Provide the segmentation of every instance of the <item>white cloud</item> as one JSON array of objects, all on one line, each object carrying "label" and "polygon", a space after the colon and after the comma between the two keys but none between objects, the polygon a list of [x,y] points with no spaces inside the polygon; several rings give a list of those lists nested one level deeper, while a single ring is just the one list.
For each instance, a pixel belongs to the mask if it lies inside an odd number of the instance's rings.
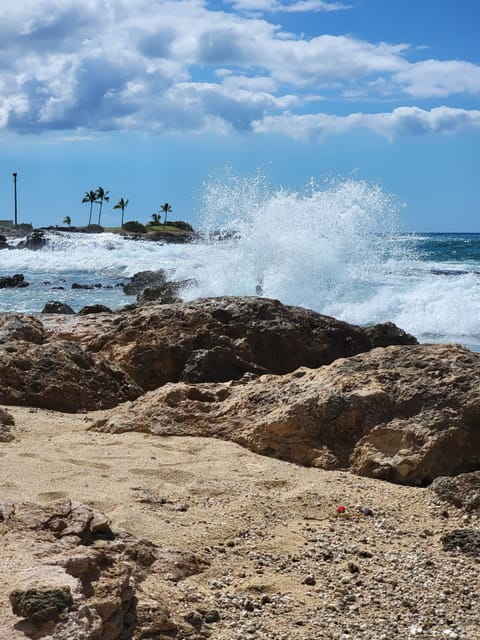
[{"label": "white cloud", "polygon": [[323,0],[284,0],[283,2],[280,0],[227,0],[228,4],[232,4],[236,10],[245,11],[272,12],[321,12],[319,11],[329,12],[343,10],[351,8],[350,6],[342,2],[335,2]]},{"label": "white cloud", "polygon": [[[319,101],[387,97],[398,102],[404,97],[421,99],[480,93],[480,66],[466,61],[428,60],[412,63],[408,60],[409,46],[401,43],[373,43],[349,37],[324,34],[309,38],[292,34],[264,18],[210,9],[207,0],[21,0],[4,0],[0,4],[0,126],[19,132],[126,129],[179,132],[246,130],[275,127],[274,123],[292,122],[296,111],[316,110]],[[238,9],[262,11],[321,11],[345,8],[345,3],[314,0],[234,0]],[[322,131],[326,122],[330,131],[344,128],[347,119],[313,113],[296,116],[302,128]],[[348,122],[368,122],[369,115],[353,114]],[[281,115],[288,109],[292,116]]]},{"label": "white cloud", "polygon": [[480,129],[480,110],[472,110],[458,109],[441,106],[428,111],[415,107],[400,107],[386,113],[353,113],[346,116],[338,116],[324,113],[301,115],[288,114],[277,116],[269,116],[252,124],[256,133],[269,134],[279,134],[301,140],[317,140],[325,136],[346,133],[355,129],[368,129],[391,140],[398,137],[423,135],[430,133],[452,133],[469,129]]}]

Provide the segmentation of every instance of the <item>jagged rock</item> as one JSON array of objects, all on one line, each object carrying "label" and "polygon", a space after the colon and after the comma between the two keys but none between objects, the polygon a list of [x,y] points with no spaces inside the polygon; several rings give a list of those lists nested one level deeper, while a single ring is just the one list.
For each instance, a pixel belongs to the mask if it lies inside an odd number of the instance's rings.
[{"label": "jagged rock", "polygon": [[462,473],[478,466],[480,458],[480,389],[477,382],[480,375],[480,355],[456,345],[415,345],[382,348],[341,360],[315,370],[300,369],[284,376],[268,376],[221,384],[170,384],[147,394],[135,402],[122,405],[94,425],[95,429],[108,432],[141,431],[162,435],[190,435],[211,436],[235,441],[258,453],[328,469],[350,468],[356,473],[403,484],[424,485],[441,475]]},{"label": "jagged rock", "polygon": [[0,347],[0,403],[46,408],[69,412],[113,407],[120,402],[138,397],[144,391],[113,364],[107,362],[101,357],[87,352],[77,345],[67,341],[58,341],[39,345],[20,341],[14,341]]},{"label": "jagged rock", "polygon": [[150,542],[138,539],[124,532],[114,532],[103,514],[96,513],[86,505],[67,500],[44,505],[30,503],[12,504],[0,503],[0,525],[2,536],[2,578],[15,586],[10,593],[12,615],[5,611],[0,622],[0,638],[46,637],[56,640],[121,640],[159,637],[162,631],[178,637],[199,638],[193,627],[171,617],[166,602],[143,594],[137,587],[151,572],[163,570],[163,565],[153,568],[161,559],[158,548]]},{"label": "jagged rock", "polygon": [[108,307],[104,305],[100,304],[94,304],[85,306],[79,310],[78,315],[82,316],[100,313],[112,313],[112,310]]},{"label": "jagged rock", "polygon": [[418,340],[413,336],[409,334],[391,322],[387,322],[374,325],[365,329],[374,347],[384,347],[394,345],[409,345],[418,344]]},{"label": "jagged rock", "polygon": [[0,250],[2,249],[6,249],[10,248],[7,241],[7,237],[5,235],[1,234],[0,235]]},{"label": "jagged rock", "polygon": [[164,285],[167,281],[165,271],[161,269],[157,271],[144,271],[136,273],[130,280],[130,282],[123,285],[123,290],[126,295],[136,295],[141,293],[148,287],[159,287]]},{"label": "jagged rock", "polygon": [[152,302],[156,302],[162,304],[170,304],[176,302],[182,302],[181,298],[177,294],[182,285],[179,283],[166,282],[165,284],[155,287],[146,287],[137,297],[137,304],[146,304]]},{"label": "jagged rock", "polygon": [[21,241],[17,244],[17,248],[20,249],[38,250],[44,247],[47,243],[47,239],[45,238],[43,230],[35,230],[30,234],[28,235],[26,239]]},{"label": "jagged rock", "polygon": [[37,344],[43,344],[46,338],[44,328],[40,321],[32,316],[16,314],[5,314],[0,317],[0,343],[4,343],[13,340],[21,340]]},{"label": "jagged rock", "polygon": [[480,510],[480,471],[474,471],[476,472],[461,474],[455,477],[439,477],[434,480],[429,488],[444,500],[460,508],[464,508],[468,511]]},{"label": "jagged rock", "polygon": [[0,424],[3,425],[9,426],[13,426],[15,423],[14,417],[5,409],[1,407],[0,408]]},{"label": "jagged rock", "polygon": [[112,329],[93,335],[87,344],[92,351],[100,351],[108,358],[114,361],[145,389],[153,389],[171,381],[224,381],[232,378],[239,379],[245,372],[285,374],[300,366],[317,367],[370,349],[372,345],[363,329],[302,308],[283,305],[278,301],[253,297],[204,298],[190,303],[165,305],[147,305],[121,313]]},{"label": "jagged rock", "polygon": [[66,314],[71,315],[76,314],[72,307],[65,303],[58,301],[48,301],[45,305],[41,312],[45,314],[49,313],[50,314]]},{"label": "jagged rock", "polygon": [[0,277],[0,289],[7,288],[23,288],[29,286],[29,283],[25,281],[23,274],[16,274],[12,276],[8,276]]}]

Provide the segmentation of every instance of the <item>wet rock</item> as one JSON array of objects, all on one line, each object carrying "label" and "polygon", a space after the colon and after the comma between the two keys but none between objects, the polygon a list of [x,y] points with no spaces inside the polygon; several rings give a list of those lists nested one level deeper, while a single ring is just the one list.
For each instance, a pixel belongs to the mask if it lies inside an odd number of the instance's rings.
[{"label": "wet rock", "polygon": [[468,511],[476,511],[480,510],[480,471],[477,471],[469,473],[461,474],[455,477],[437,477],[428,488],[444,500],[458,507],[466,509]]},{"label": "wet rock", "polygon": [[46,239],[42,230],[35,230],[25,238],[27,239],[21,241],[17,244],[17,248],[20,249],[38,250],[44,247],[47,243],[47,239]]},{"label": "wet rock", "polygon": [[103,288],[101,283],[91,284],[74,283],[71,285],[71,289],[76,290],[90,290]]},{"label": "wet rock", "polygon": [[112,407],[128,399],[135,399],[144,391],[116,366],[106,361],[101,357],[87,352],[77,345],[67,341],[58,341],[39,345],[20,341],[0,345],[0,403],[44,408],[72,412]]},{"label": "wet rock", "polygon": [[96,429],[109,432],[140,431],[163,435],[193,435],[217,437],[234,441],[258,453],[327,469],[351,469],[355,473],[402,484],[426,485],[439,475],[463,473],[479,462],[480,454],[480,390],[477,383],[480,372],[480,355],[456,345],[415,345],[386,347],[340,360],[315,370],[299,369],[283,376],[268,375],[222,384],[169,384],[115,410],[94,425]]},{"label": "wet rock", "polygon": [[0,277],[0,289],[9,288],[23,288],[29,286],[29,283],[25,281],[23,274],[16,274],[12,276],[8,276]]},{"label": "wet rock", "polygon": [[68,304],[57,301],[48,301],[45,305],[41,312],[42,313],[59,314],[72,315],[76,313]]},{"label": "wet rock", "polygon": [[156,271],[144,271],[136,273],[130,280],[130,282],[123,285],[123,290],[126,295],[136,295],[141,293],[148,287],[159,287],[165,284],[167,280],[165,271],[163,269]]},{"label": "wet rock", "polygon": [[225,297],[199,300],[186,304],[147,305],[122,313],[113,329],[92,337],[88,344],[93,351],[100,351],[108,358],[116,362],[145,389],[153,389],[167,383],[181,380],[210,381],[222,381],[241,378],[246,372],[285,374],[300,366],[317,367],[342,357],[346,357],[371,349],[371,342],[362,329],[302,308],[283,305],[278,301],[254,297],[234,298]]},{"label": "wet rock", "polygon": [[112,313],[112,310],[108,307],[104,305],[100,304],[95,304],[91,305],[87,305],[83,307],[79,310],[78,315],[82,316],[100,313]]}]

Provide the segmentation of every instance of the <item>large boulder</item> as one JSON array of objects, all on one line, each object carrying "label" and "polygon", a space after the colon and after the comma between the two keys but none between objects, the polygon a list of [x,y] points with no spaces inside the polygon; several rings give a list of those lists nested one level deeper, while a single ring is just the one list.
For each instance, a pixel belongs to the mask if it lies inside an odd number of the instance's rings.
[{"label": "large boulder", "polygon": [[218,437],[235,441],[258,453],[328,469],[350,469],[356,473],[402,484],[423,485],[442,475],[451,475],[480,468],[480,355],[458,346],[419,345],[380,348],[313,370],[303,368],[283,376],[266,376],[221,384],[170,384],[116,409],[94,425],[95,429],[111,432],[134,430],[163,435],[194,435]]},{"label": "large boulder", "polygon": [[16,340],[0,346],[0,403],[45,408],[68,412],[109,408],[125,401],[137,398],[143,391],[140,387],[116,366],[106,361],[100,356],[86,352],[79,345],[66,341],[38,344]]},{"label": "large boulder", "polygon": [[363,329],[302,308],[283,305],[279,301],[254,297],[222,297],[202,299],[183,304],[149,305],[127,311],[118,316],[112,328],[92,336],[87,346],[115,362],[145,389],[151,390],[169,382],[185,382],[222,381],[241,378],[247,372],[258,374],[270,373],[285,374],[301,366],[318,367],[339,358],[348,357],[371,349],[372,343]]},{"label": "large boulder", "polygon": [[[148,638],[181,637],[199,640],[202,636],[196,633],[195,628],[178,617],[174,618],[170,613],[166,597],[162,599],[143,592],[139,585],[152,573],[162,576],[167,574],[174,563],[180,564],[184,557],[178,553],[172,560],[153,544],[124,532],[112,530],[107,518],[86,505],[68,500],[64,500],[46,505],[25,502],[16,504],[0,503],[0,525],[2,536],[2,582],[0,593],[11,605],[11,613],[3,608],[0,623],[0,637],[11,640],[23,638],[48,638],[52,640],[82,639],[87,640],[120,640]],[[197,561],[198,572],[206,567]]]},{"label": "large boulder", "polygon": [[480,513],[480,470],[469,473],[461,474],[455,477],[442,476],[435,479],[429,488],[432,491],[445,501],[459,508],[462,508],[468,511],[475,511]]}]

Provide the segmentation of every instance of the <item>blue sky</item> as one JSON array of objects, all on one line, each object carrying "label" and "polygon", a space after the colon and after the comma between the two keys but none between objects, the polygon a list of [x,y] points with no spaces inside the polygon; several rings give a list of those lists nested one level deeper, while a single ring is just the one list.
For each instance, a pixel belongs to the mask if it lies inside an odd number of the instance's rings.
[{"label": "blue sky", "polygon": [[395,194],[404,205],[401,214],[403,228],[414,231],[480,231],[480,42],[478,38],[480,2],[475,0],[63,0],[2,0],[0,11],[0,219],[13,217],[13,171],[18,173],[19,220],[37,225],[60,224],[67,214],[74,224],[86,224],[89,206],[80,204],[85,191],[101,186],[110,191],[111,201],[104,207],[103,224],[117,224],[120,215],[111,209],[121,196],[129,200],[126,217],[146,222],[165,200],[173,204],[173,218],[196,222],[202,206],[203,184],[227,166],[242,177],[258,170],[268,173],[272,186],[300,189],[313,177],[352,176],[381,185],[386,192]]}]

